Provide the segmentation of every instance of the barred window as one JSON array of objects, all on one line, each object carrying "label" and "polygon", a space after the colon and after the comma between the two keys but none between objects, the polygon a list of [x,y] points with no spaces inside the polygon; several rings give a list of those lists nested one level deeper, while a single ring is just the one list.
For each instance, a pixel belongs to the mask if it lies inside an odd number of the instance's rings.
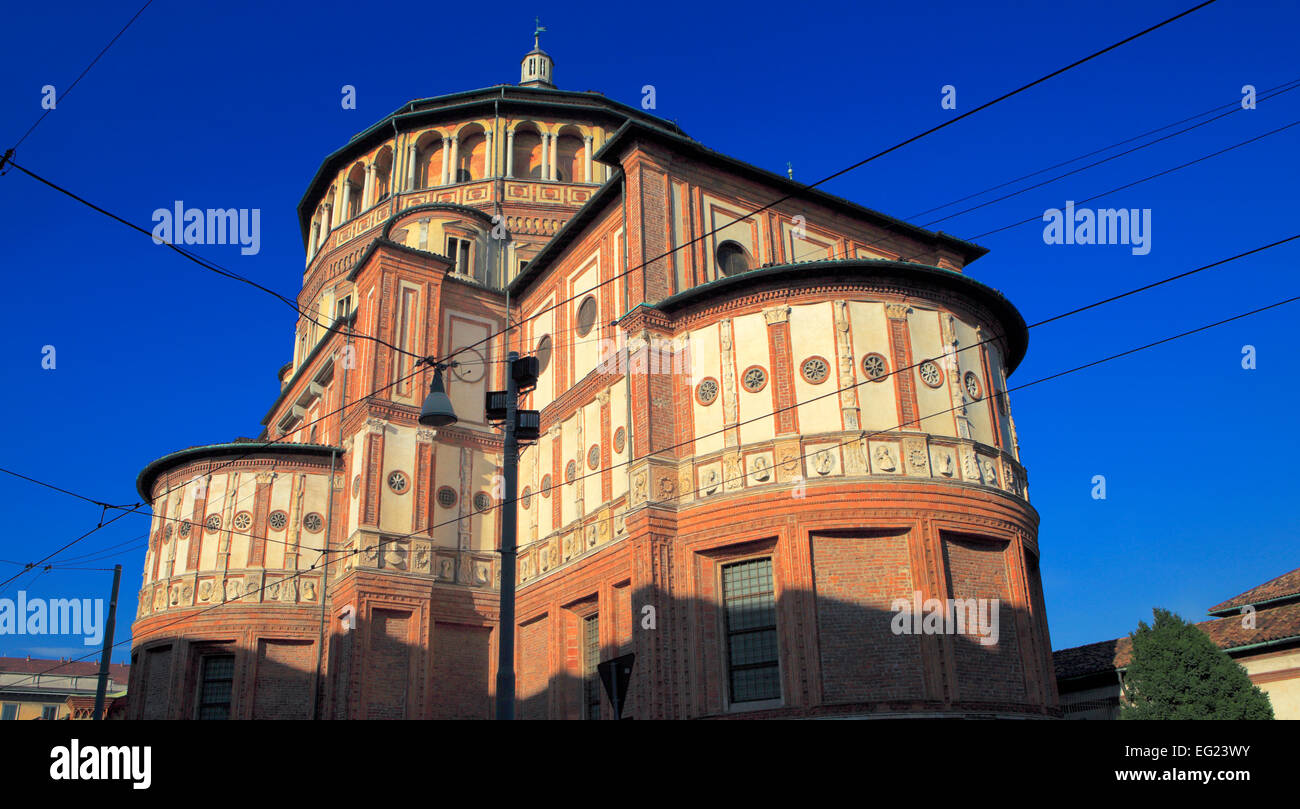
[{"label": "barred window", "polygon": [[17,704],[6,704],[0,707],[0,721],[17,720],[18,706]]},{"label": "barred window", "polygon": [[763,558],[727,565],[722,568],[722,581],[727,643],[730,702],[737,703],[774,699],[781,697],[779,673],[775,602],[771,558]]},{"label": "barred window", "polygon": [[234,655],[207,655],[202,658],[199,698],[198,720],[228,720],[230,716],[234,661]]},{"label": "barred window", "polygon": [[58,705],[44,705],[42,708],[41,720],[56,720],[58,712]]},{"label": "barred window", "polygon": [[584,719],[593,720],[600,720],[601,696],[601,684],[597,668],[599,661],[600,648],[599,641],[599,617],[597,613],[583,619],[583,627]]}]

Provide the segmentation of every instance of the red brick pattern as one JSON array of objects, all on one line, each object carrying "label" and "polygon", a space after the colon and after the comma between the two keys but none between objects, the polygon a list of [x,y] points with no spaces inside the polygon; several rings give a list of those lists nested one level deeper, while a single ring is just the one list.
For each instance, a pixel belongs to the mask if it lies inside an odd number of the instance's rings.
[{"label": "red brick pattern", "polygon": [[521,719],[549,719],[549,694],[550,678],[549,643],[550,622],[548,617],[543,617],[519,628],[517,649],[517,716]]},{"label": "red brick pattern", "polygon": [[999,640],[995,645],[981,645],[974,636],[952,636],[959,697],[1022,701],[1026,699],[1025,678],[1021,661],[1016,616],[1012,606],[1006,559],[1007,543],[955,535],[945,535],[943,545],[948,572],[949,590],[953,599],[1000,599]]},{"label": "red brick pattern", "polygon": [[813,536],[811,541],[815,579],[818,636],[824,701],[828,703],[919,699],[924,696],[920,636],[913,634],[893,635],[891,602],[898,597],[911,601],[916,588],[911,575],[907,534],[889,536]]},{"label": "red brick pattern", "polygon": [[171,646],[163,646],[146,650],[143,654],[143,673],[138,682],[143,688],[131,689],[140,694],[139,698],[143,703],[140,714],[142,719],[164,719],[168,717],[170,690],[172,669],[171,664]]},{"label": "red brick pattern", "polygon": [[253,719],[311,719],[310,705],[317,651],[317,645],[311,641],[267,639],[260,641],[253,706]]},{"label": "red brick pattern", "polygon": [[432,704],[432,719],[489,719],[489,685],[490,640],[491,630],[486,627],[437,622],[433,631],[432,655],[432,670],[434,689]]},{"label": "red brick pattern", "polygon": [[794,386],[792,352],[788,321],[768,325],[769,348],[773,366],[771,370],[773,409],[776,413],[775,429],[777,436],[798,433],[798,424]]},{"label": "red brick pattern", "polygon": [[365,698],[363,719],[403,719],[408,717],[407,708],[409,695],[411,654],[410,635],[411,613],[396,610],[376,609],[371,612],[369,631],[369,645],[365,660],[365,672],[362,679]]},{"label": "red brick pattern", "polygon": [[910,367],[913,363],[906,320],[897,318],[889,318],[890,338],[893,368],[892,378],[895,383],[899,408],[900,422],[906,429],[919,429],[917,398],[915,388],[915,370]]}]

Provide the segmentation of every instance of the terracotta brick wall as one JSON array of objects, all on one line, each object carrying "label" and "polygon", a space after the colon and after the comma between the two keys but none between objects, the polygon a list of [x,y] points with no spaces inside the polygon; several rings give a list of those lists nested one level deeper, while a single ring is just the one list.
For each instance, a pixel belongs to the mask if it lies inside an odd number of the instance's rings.
[{"label": "terracotta brick wall", "polygon": [[489,628],[439,622],[434,626],[432,652],[433,689],[431,719],[490,719],[489,701],[490,633]]},{"label": "terracotta brick wall", "polygon": [[363,718],[376,719],[398,719],[407,718],[410,659],[409,626],[412,619],[410,612],[376,609],[371,614],[371,625],[369,629],[369,644],[363,678],[365,699]]},{"label": "terracotta brick wall", "polygon": [[907,534],[892,536],[812,536],[812,547],[816,592],[816,604],[824,702],[839,702],[920,699],[924,694],[919,635],[896,635],[892,633],[890,604],[896,597],[911,600],[915,589],[910,566]]},{"label": "terracotta brick wall", "polygon": [[952,599],[997,598],[1000,602],[998,643],[991,645],[981,645],[976,637],[954,636],[953,643],[959,699],[994,699],[1016,702],[1026,701],[1024,673],[1020,655],[1016,617],[1010,603],[1006,556],[1009,544],[958,535],[944,535],[943,542],[949,589]]},{"label": "terracotta brick wall", "polygon": [[254,692],[253,719],[311,719],[310,703],[316,663],[317,645],[310,641],[265,639],[260,641]]}]

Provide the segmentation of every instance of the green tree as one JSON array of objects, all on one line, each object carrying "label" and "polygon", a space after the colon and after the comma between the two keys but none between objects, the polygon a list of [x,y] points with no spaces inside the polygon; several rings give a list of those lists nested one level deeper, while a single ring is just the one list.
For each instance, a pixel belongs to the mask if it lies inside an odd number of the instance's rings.
[{"label": "green tree", "polygon": [[1132,634],[1132,657],[1124,677],[1124,699],[1120,719],[1274,719],[1269,697],[1250,681],[1245,670],[1218,647],[1205,633],[1168,610],[1155,607],[1153,627],[1140,620],[1138,629]]}]

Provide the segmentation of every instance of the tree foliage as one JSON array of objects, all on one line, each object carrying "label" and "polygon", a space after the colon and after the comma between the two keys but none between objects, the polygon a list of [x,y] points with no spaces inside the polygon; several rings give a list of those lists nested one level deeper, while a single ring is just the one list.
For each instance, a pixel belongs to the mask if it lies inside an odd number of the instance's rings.
[{"label": "tree foliage", "polygon": [[1250,681],[1245,670],[1225,653],[1202,631],[1167,609],[1154,608],[1154,626],[1142,622],[1132,635],[1132,657],[1124,677],[1124,703],[1121,708],[1120,719],[1273,719],[1273,709],[1267,695]]}]

